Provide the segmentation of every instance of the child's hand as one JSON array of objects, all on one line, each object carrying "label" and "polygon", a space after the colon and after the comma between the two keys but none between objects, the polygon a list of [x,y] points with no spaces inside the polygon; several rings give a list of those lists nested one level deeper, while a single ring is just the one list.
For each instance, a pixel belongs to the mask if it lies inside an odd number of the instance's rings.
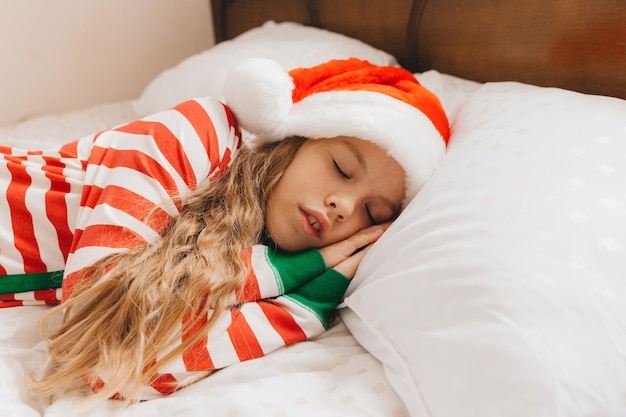
[{"label": "child's hand", "polygon": [[322,248],[320,250],[328,268],[333,268],[350,279],[353,278],[360,263],[372,244],[377,241],[390,224],[389,223],[372,226],[358,232],[344,240]]}]

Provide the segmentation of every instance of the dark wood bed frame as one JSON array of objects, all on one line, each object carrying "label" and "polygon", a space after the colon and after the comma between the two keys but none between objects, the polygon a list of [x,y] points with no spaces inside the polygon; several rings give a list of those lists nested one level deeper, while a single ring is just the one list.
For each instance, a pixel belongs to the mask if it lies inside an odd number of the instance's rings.
[{"label": "dark wood bed frame", "polygon": [[511,80],[544,86],[556,86],[586,93],[609,95],[626,99],[626,0],[336,0],[211,0],[216,41],[229,39],[268,20],[297,22],[326,29],[356,38],[395,55],[401,65],[415,72],[435,69],[441,72],[481,82]]}]

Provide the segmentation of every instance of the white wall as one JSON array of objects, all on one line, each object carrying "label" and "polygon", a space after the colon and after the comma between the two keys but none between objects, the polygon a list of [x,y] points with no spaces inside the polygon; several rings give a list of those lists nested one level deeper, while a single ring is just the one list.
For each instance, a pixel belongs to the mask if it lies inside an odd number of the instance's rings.
[{"label": "white wall", "polygon": [[63,112],[101,103],[135,98],[155,75],[178,62],[183,58],[213,45],[209,0],[0,0],[0,126],[42,114]]}]

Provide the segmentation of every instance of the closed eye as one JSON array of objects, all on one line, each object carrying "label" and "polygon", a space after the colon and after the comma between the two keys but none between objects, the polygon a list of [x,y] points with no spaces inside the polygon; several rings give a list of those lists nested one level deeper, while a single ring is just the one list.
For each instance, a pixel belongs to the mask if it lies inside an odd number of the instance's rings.
[{"label": "closed eye", "polygon": [[339,165],[335,160],[333,160],[333,164],[336,171],[343,177],[347,179],[350,179],[350,176],[343,171]]},{"label": "closed eye", "polygon": [[374,218],[371,213],[369,208],[366,204],[365,207],[365,208],[367,216],[371,225],[374,225],[379,224]]}]

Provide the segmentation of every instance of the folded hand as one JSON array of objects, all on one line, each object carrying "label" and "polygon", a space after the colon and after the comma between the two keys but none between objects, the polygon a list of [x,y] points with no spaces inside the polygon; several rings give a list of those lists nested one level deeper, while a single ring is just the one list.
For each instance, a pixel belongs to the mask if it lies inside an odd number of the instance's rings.
[{"label": "folded hand", "polygon": [[360,263],[375,241],[377,241],[390,224],[388,223],[377,225],[363,229],[344,240],[319,249],[326,263],[327,267],[333,268],[350,279],[353,278]]}]

